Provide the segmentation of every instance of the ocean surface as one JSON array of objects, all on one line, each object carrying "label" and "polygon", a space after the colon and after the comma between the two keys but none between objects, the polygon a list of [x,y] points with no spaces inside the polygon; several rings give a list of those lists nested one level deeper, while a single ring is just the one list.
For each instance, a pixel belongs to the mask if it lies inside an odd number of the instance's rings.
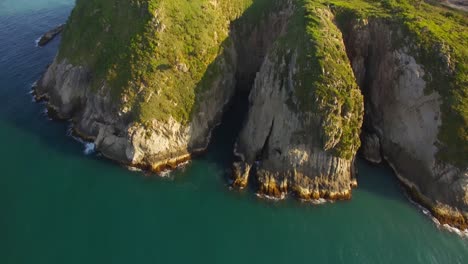
[{"label": "ocean surface", "polygon": [[[44,32],[65,21],[73,6],[74,0],[0,0],[0,166],[0,264],[145,263],[410,263],[468,263],[468,239],[442,229],[406,198],[391,170],[383,166],[372,166],[363,161],[358,161],[360,187],[354,191],[352,201],[317,205],[299,202],[293,199],[276,202],[259,199],[251,189],[241,192],[228,190],[226,176],[230,163],[232,146],[238,124],[224,124],[216,131],[213,143],[206,155],[195,160],[185,167],[162,178],[130,170],[104,159],[84,145],[68,135],[68,123],[49,120],[44,111],[44,105],[33,102],[30,93],[31,87],[52,60],[57,50],[60,39],[55,40],[44,48],[35,47],[35,40]],[[238,109],[234,109],[226,118],[234,119]]]}]

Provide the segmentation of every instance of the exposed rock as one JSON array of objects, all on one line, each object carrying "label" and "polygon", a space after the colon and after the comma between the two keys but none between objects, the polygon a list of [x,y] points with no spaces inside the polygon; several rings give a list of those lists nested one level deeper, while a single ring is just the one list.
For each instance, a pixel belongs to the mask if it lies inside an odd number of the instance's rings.
[{"label": "exposed rock", "polygon": [[[116,87],[111,87],[106,80],[96,80],[95,74],[87,67],[70,63],[66,57],[57,56],[53,63],[39,82],[36,91],[37,98],[49,99],[49,108],[53,108],[61,118],[73,120],[75,133],[86,139],[94,141],[97,150],[107,157],[122,163],[158,172],[165,169],[171,169],[191,158],[192,156],[205,150],[209,143],[212,130],[219,122],[225,106],[234,94],[236,74],[244,75],[243,70],[252,66],[254,73],[261,62],[259,59],[257,65],[243,58],[263,57],[267,51],[261,47],[257,50],[249,50],[242,44],[244,39],[250,39],[255,44],[268,46],[281,29],[281,25],[277,30],[264,30],[271,24],[282,25],[291,11],[287,9],[274,10],[266,16],[260,26],[252,23],[248,24],[238,22],[231,24],[232,36],[224,40],[222,52],[218,55],[212,65],[214,69],[209,78],[209,87],[204,86],[202,91],[197,91],[195,102],[192,108],[188,122],[178,121],[169,114],[168,120],[150,119],[141,124],[132,115],[135,107],[131,105],[131,93],[122,93],[120,102],[111,96]],[[157,69],[166,72],[173,68],[184,78],[193,74],[191,66],[178,59],[174,67],[168,64],[159,65]],[[153,34],[172,34],[164,27],[162,10],[154,10],[150,23],[151,29],[158,28]],[[162,96],[158,90],[145,93],[149,88],[142,82],[136,90],[136,94],[140,94],[146,104],[153,97]],[[77,28],[81,18],[76,16],[70,21]],[[214,32],[214,42],[221,42],[219,32]],[[102,29],[107,32],[112,25],[106,24]],[[229,20],[221,24],[229,29]],[[238,186],[246,186],[247,177]],[[184,89],[198,89],[198,87],[184,87]],[[172,105],[177,106],[170,99],[166,99]],[[100,87],[96,88],[95,82],[101,83]],[[290,8],[292,1],[285,1]],[[85,11],[86,5],[78,6]],[[104,4],[104,8],[114,8]],[[74,40],[69,38],[70,42],[74,44]],[[161,81],[169,81],[168,77]],[[241,59],[242,63],[237,62]]]},{"label": "exposed rock", "polygon": [[64,28],[64,26],[66,25],[62,24],[56,27],[57,28],[52,29],[41,36],[41,37],[38,42],[38,46],[44,46],[50,42],[52,40],[59,34],[61,33]]},{"label": "exposed rock", "polygon": [[[84,66],[75,66],[68,63],[66,59],[61,61],[57,57],[39,82],[35,92],[37,99],[48,99],[48,105],[56,111],[58,116],[63,119],[72,119],[76,133],[86,139],[93,140],[97,148],[104,156],[122,163],[150,170],[156,172],[169,168],[174,168],[179,164],[189,160],[191,156],[205,150],[209,142],[211,131],[219,120],[225,106],[234,92],[234,66],[236,62],[235,50],[231,49],[223,55],[229,56],[228,63],[221,64],[223,73],[218,76],[211,88],[206,90],[201,97],[210,99],[201,101],[190,124],[184,125],[172,119],[165,122],[154,120],[151,124],[144,126],[136,122],[128,121],[128,116],[122,114],[117,103],[112,100],[108,88],[105,84],[97,91],[91,90],[90,72]],[[224,89],[217,89],[217,87],[224,87]]]},{"label": "exposed rock", "polygon": [[[363,92],[367,95],[366,115],[367,125],[377,132],[385,159],[391,164],[401,181],[409,187],[414,198],[429,208],[442,223],[450,223],[460,228],[468,228],[468,168],[460,168],[441,160],[437,157],[439,128],[442,121],[440,95],[434,91],[428,92],[424,66],[417,62],[408,46],[395,48],[392,41],[400,32],[394,31],[385,22],[378,20],[371,20],[365,23],[357,22],[351,26],[346,40],[349,54],[355,73],[361,86],[366,88]],[[367,156],[372,156],[375,149],[371,147],[376,141],[365,137],[363,153]]]},{"label": "exposed rock", "polygon": [[233,181],[232,186],[241,189],[245,188],[248,184],[248,180],[251,167],[250,165],[244,162],[234,162],[233,165]]},{"label": "exposed rock", "polygon": [[[254,13],[242,18],[242,9],[249,6],[242,1],[235,2],[238,12],[230,8],[231,1],[212,1],[200,7],[217,25],[206,30],[206,16],[191,16],[194,20],[176,20],[179,10],[172,5],[166,10],[155,9],[144,1],[120,3],[130,11],[103,23],[98,18],[101,9],[92,12],[97,32],[105,32],[100,36],[89,36],[85,39],[66,34],[68,41],[36,87],[36,98],[49,100],[48,108],[61,119],[72,119],[76,134],[95,143],[97,150],[110,159],[157,172],[166,169],[171,169],[206,149],[213,129],[234,92],[236,81],[255,81],[249,97],[249,113],[234,150],[240,161],[233,164],[233,187],[245,188],[251,175],[258,184],[260,194],[281,199],[288,193],[293,193],[301,199],[351,199],[351,188],[356,186],[354,159],[360,144],[358,136],[363,120],[363,101],[358,84],[366,98],[366,127],[375,134],[364,134],[362,153],[369,161],[380,162],[382,153],[415,198],[430,209],[444,223],[450,223],[462,228],[468,228],[468,168],[443,161],[436,155],[441,148],[438,139],[439,129],[443,123],[442,96],[427,86],[433,75],[418,59],[419,47],[408,42],[408,36],[403,37],[395,20],[389,23],[389,15],[405,4],[378,5],[379,10],[387,8],[388,14],[367,20],[347,21],[339,30],[335,23],[342,23],[330,10],[352,11],[351,5],[318,1],[253,1],[265,11],[252,22]],[[440,43],[437,47],[440,52],[433,59],[447,66],[441,72],[451,75],[456,71],[455,58],[441,51],[454,48]],[[89,7],[83,4],[68,23],[85,32],[76,14],[87,12]],[[114,25],[132,17],[141,14],[126,31],[118,31]],[[62,26],[44,34],[38,45],[44,45],[62,30]],[[119,48],[128,56],[112,56],[116,39],[121,40]],[[186,36],[178,36],[194,22],[203,33],[188,31]],[[114,13],[116,6],[108,4],[101,7]],[[135,112],[143,105],[147,115]],[[169,22],[184,24],[173,28]],[[80,48],[82,54],[75,56],[74,51]],[[187,46],[179,40],[189,39]],[[99,51],[88,56],[94,48]],[[426,26],[422,32],[431,32]],[[150,16],[142,15],[150,10]],[[455,16],[454,12],[443,15]]]},{"label": "exposed rock", "polygon": [[468,12],[468,0],[439,0],[442,4],[450,7],[453,8],[461,10],[466,11]]},{"label": "exposed rock", "polygon": [[[255,177],[259,185],[259,193],[270,197],[281,198],[289,191],[294,192],[300,199],[316,199],[320,198],[337,199],[349,199],[351,195],[351,186],[355,186],[353,171],[353,158],[340,158],[327,149],[327,144],[323,144],[322,138],[327,138],[321,130],[323,113],[296,110],[290,105],[294,103],[295,84],[294,76],[298,69],[298,52],[293,50],[284,54],[273,48],[267,55],[257,76],[249,98],[251,105],[246,123],[237,142],[235,152],[237,156],[250,166],[256,165],[256,172]],[[329,145],[336,145],[340,140],[339,136],[331,142],[326,140]],[[332,16],[324,10],[326,19],[332,19]],[[341,40],[342,49],[344,53],[344,46]]]}]

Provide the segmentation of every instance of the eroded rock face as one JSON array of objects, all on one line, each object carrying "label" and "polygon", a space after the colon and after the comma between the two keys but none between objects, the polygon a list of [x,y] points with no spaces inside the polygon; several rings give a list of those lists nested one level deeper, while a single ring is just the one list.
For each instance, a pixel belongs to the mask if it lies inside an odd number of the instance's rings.
[{"label": "eroded rock face", "polygon": [[[426,73],[423,65],[418,64],[410,47],[393,47],[392,39],[398,37],[399,32],[394,31],[382,21],[372,20],[353,24],[346,40],[349,54],[357,79],[367,96],[366,115],[367,125],[377,132],[385,159],[391,164],[401,181],[410,188],[415,198],[431,209],[434,214],[444,223],[450,223],[462,228],[468,228],[468,168],[458,168],[437,158],[439,128],[442,122],[441,107],[441,97],[437,92],[433,91],[428,92]],[[374,159],[376,139],[366,137],[363,152]]]},{"label": "eroded rock face", "polygon": [[[255,165],[255,174],[251,175],[258,184],[258,190],[261,195],[276,198],[283,198],[288,192],[292,192],[300,198],[306,200],[323,198],[334,199],[349,199],[351,195],[351,188],[356,185],[354,178],[354,159],[339,157],[327,149],[327,145],[336,145],[337,141],[323,143],[325,137],[320,129],[323,124],[323,112],[301,111],[296,109],[295,84],[294,76],[297,70],[298,51],[291,49],[284,54],[275,49],[271,49],[267,55],[259,72],[256,77],[254,86],[249,98],[250,108],[246,123],[240,134],[234,152],[242,162],[236,164],[236,168],[250,168]],[[246,171],[239,173],[237,169],[234,175],[234,182],[245,182]],[[328,19],[332,18],[331,13],[324,12]]]},{"label": "eroded rock face", "polygon": [[[158,172],[165,169],[173,169],[179,164],[189,160],[192,156],[205,150],[208,146],[213,128],[218,124],[225,107],[233,95],[236,87],[236,77],[248,77],[257,70],[268,48],[281,29],[291,12],[291,1],[284,1],[285,8],[272,9],[258,24],[248,24],[241,19],[231,25],[231,34],[223,43],[222,53],[216,58],[215,73],[210,76],[210,86],[197,94],[190,119],[187,123],[178,122],[175,118],[170,117],[166,120],[151,119],[143,124],[136,121],[129,106],[125,104],[129,97],[123,94],[117,100],[111,96],[111,88],[106,81],[101,80],[101,87],[93,89],[92,73],[86,67],[69,63],[66,58],[57,57],[39,82],[36,91],[37,97],[49,99],[49,105],[60,118],[73,120],[75,132],[82,137],[95,142],[98,151],[107,157],[122,163]],[[175,66],[182,73],[189,74],[187,65],[180,63]],[[276,29],[267,30],[270,25],[275,25]],[[249,44],[256,48],[249,50]],[[240,186],[247,184],[240,182]],[[214,41],[218,41],[216,36]]]},{"label": "eroded rock face", "polygon": [[251,168],[251,165],[244,162],[235,162],[234,161],[232,170],[233,175],[233,179],[232,186],[236,188],[243,189],[248,186],[248,180]]},{"label": "eroded rock face", "polygon": [[223,55],[220,69],[222,73],[213,81],[213,85],[203,93],[192,120],[189,124],[182,124],[171,118],[166,122],[155,120],[150,124],[143,125],[132,121],[111,97],[105,84],[96,91],[91,88],[90,72],[84,66],[75,66],[68,63],[66,59],[60,61],[56,58],[53,63],[38,83],[36,90],[37,99],[43,98],[48,99],[48,106],[54,110],[61,119],[73,119],[75,132],[82,137],[94,141],[98,150],[105,156],[122,163],[147,169],[157,172],[169,168],[174,168],[179,164],[188,160],[192,155],[205,150],[209,142],[211,132],[221,117],[224,107],[234,93],[235,85],[234,75],[236,62],[236,51],[232,48]]},{"label": "eroded rock face", "polygon": [[[451,223],[462,228],[468,228],[468,168],[460,168],[437,158],[439,128],[442,122],[440,94],[428,90],[428,71],[416,60],[414,47],[406,45],[395,45],[395,27],[391,27],[382,19],[352,21],[340,32],[336,26],[336,20],[328,5],[318,5],[312,1],[298,9],[292,0],[284,0],[279,2],[255,24],[245,24],[241,18],[236,22],[226,21],[226,33],[231,22],[230,34],[224,42],[208,87],[196,96],[193,109],[187,122],[179,122],[173,116],[160,120],[154,117],[143,124],[136,121],[132,114],[132,106],[123,106],[128,94],[120,96],[121,103],[111,96],[111,88],[105,80],[97,80],[101,87],[96,87],[92,71],[83,65],[73,65],[65,58],[57,57],[39,82],[36,91],[36,97],[48,99],[50,108],[61,118],[73,120],[75,132],[84,138],[94,141],[98,150],[110,159],[157,172],[167,168],[171,169],[207,148],[212,130],[219,121],[224,108],[234,93],[236,78],[249,80],[256,75],[249,99],[249,113],[234,150],[238,159],[233,165],[233,187],[245,188],[250,180],[257,182],[259,194],[281,199],[290,191],[302,199],[349,199],[356,182],[353,162],[360,143],[356,139],[363,120],[362,97],[356,84],[360,86],[366,98],[366,125],[374,134],[364,134],[362,153],[371,162],[380,162],[383,156],[392,165],[400,179],[418,200],[428,207],[444,223]],[[287,35],[289,21],[296,15],[306,16],[313,40]],[[182,61],[173,65],[180,74],[189,74],[191,67]],[[158,33],[169,30],[157,18],[154,22]],[[306,28],[296,25],[294,34],[306,34]],[[149,93],[148,97],[158,96],[157,92]],[[219,41],[216,33],[211,41]],[[306,48],[309,53],[300,55]],[[297,78],[302,74],[308,78]],[[329,41],[320,43],[321,38]],[[144,87],[136,90],[139,94]],[[171,100],[166,102],[176,106]]]}]

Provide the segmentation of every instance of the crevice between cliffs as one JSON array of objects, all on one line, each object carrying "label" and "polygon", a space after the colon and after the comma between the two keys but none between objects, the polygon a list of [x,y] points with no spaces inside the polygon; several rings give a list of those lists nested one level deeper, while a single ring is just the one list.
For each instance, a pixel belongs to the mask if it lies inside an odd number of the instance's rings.
[{"label": "crevice between cliffs", "polygon": [[[235,91],[233,95],[226,106],[218,127],[215,128],[209,147],[210,151],[216,153],[213,158],[229,167],[240,158],[233,151],[237,140],[246,120],[251,104],[249,101],[249,96],[261,67],[263,64],[268,53],[276,41],[284,31],[289,21],[292,12],[292,3],[288,1],[281,4],[274,5],[270,11],[265,13],[258,19],[257,23],[252,24],[248,19],[241,17],[232,23],[230,29],[230,38],[232,38],[234,45],[236,66],[235,79]],[[254,182],[248,182],[253,191],[256,187]],[[225,175],[229,182],[231,174],[230,172]],[[267,147],[268,137],[263,145]],[[270,131],[274,127],[272,123]],[[258,153],[260,157],[263,153]]]}]

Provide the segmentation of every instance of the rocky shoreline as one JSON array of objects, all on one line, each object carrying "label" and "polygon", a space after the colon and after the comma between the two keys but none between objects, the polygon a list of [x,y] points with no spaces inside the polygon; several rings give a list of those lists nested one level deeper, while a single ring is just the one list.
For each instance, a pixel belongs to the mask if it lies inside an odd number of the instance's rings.
[{"label": "rocky shoreline", "polygon": [[[464,231],[468,231],[468,220],[460,214],[452,210],[450,211],[438,209],[436,205],[432,204],[429,199],[419,192],[415,186],[397,172],[394,166],[385,159],[385,162],[390,165],[401,185],[409,196],[418,205],[428,210],[434,218],[438,221],[440,225],[447,225],[458,230]],[[352,194],[351,189],[359,186],[356,180],[351,183],[350,190],[339,193],[331,193],[323,191],[311,191],[297,187],[292,191],[293,197],[304,202],[337,201],[352,200]],[[143,164],[122,163],[121,161],[108,157],[102,153],[105,157],[118,163],[127,166],[158,174],[168,170],[174,170],[192,159],[205,153],[207,149],[202,149],[197,152],[190,154],[184,155],[150,166]],[[290,193],[287,180],[278,184],[274,177],[268,177],[268,173],[260,173],[265,181],[261,182],[257,193],[258,197],[270,200],[281,200],[287,198]],[[72,126],[72,133],[76,136],[87,142],[94,142],[96,138],[82,133],[73,125],[74,121],[61,117],[55,106],[51,105],[46,94],[38,95],[34,86],[32,96],[36,102],[45,102],[49,118],[56,120],[71,122]],[[242,190],[247,187],[251,166],[241,162],[234,162],[232,170],[232,180],[231,185],[233,188]],[[363,157],[371,163],[380,163],[371,158]]]},{"label": "rocky shoreline", "polygon": [[[152,173],[159,174],[168,170],[173,170],[186,163],[196,157],[205,153],[207,148],[204,148],[195,150],[191,153],[169,158],[153,164],[137,163],[127,162],[120,159],[116,159],[113,155],[108,155],[104,152],[99,152],[105,157],[118,163],[119,164],[143,170]],[[47,110],[47,114],[50,119],[67,122],[71,123],[71,133],[85,142],[96,142],[97,138],[96,136],[90,135],[82,131],[78,127],[78,121],[73,117],[67,117],[60,112],[60,108],[50,102],[50,96],[46,93],[38,93],[37,89],[37,85],[32,87],[32,95],[36,103],[44,102]]]},{"label": "rocky shoreline", "polygon": [[[192,65],[178,57],[173,66],[148,65],[160,79],[141,83],[130,79],[124,90],[117,90],[106,78],[95,79],[93,67],[59,54],[38,83],[35,92],[36,100],[46,100],[49,113],[60,119],[70,120],[75,134],[93,143],[102,155],[125,165],[157,173],[174,169],[206,151],[213,130],[220,121],[227,104],[231,101],[241,80],[253,80],[248,85],[248,114],[234,146],[235,160],[232,165],[232,188],[244,189],[250,181],[255,182],[259,196],[282,199],[289,193],[301,200],[350,200],[353,188],[357,186],[354,164],[357,151],[368,160],[377,164],[386,160],[417,201],[428,208],[443,224],[449,223],[462,229],[468,228],[468,169],[456,166],[454,160],[442,160],[438,154],[444,147],[438,136],[444,119],[443,90],[430,89],[432,78],[441,72],[450,77],[454,75],[452,58],[437,45],[429,50],[412,44],[418,40],[406,35],[406,29],[387,18],[351,18],[337,8],[311,2],[303,7],[286,0],[271,5],[258,21],[238,19],[225,29],[226,37],[209,69],[200,68],[203,78],[193,83],[186,80],[181,87],[177,87],[179,79],[193,76],[189,69],[200,66],[201,58]],[[158,11],[151,13],[149,26],[160,39],[170,32],[164,25]],[[436,67],[427,67],[419,56],[429,52]],[[189,99],[178,101],[188,89],[196,90]],[[308,14],[304,26],[293,19]],[[212,44],[219,41],[218,35],[213,35]],[[185,120],[180,114],[189,112]],[[106,70],[116,75],[114,68]]]}]

